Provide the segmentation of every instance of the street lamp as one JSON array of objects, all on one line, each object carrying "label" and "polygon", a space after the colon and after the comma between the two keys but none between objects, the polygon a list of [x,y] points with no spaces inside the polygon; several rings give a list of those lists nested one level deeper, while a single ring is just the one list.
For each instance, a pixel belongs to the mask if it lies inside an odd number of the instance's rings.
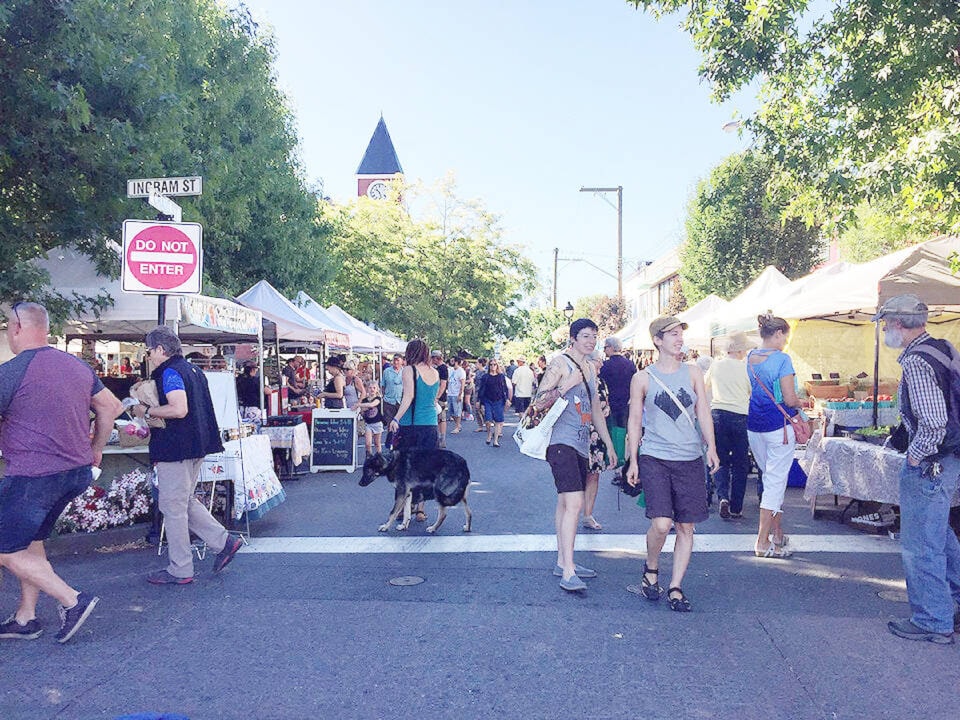
[{"label": "street lamp", "polygon": [[568,301],[562,312],[564,316],[567,320],[569,325],[571,324],[572,320],[575,310],[571,303]]},{"label": "street lamp", "polygon": [[608,193],[617,192],[617,198],[618,231],[617,252],[617,278],[618,286],[617,295],[618,301],[622,302],[623,294],[622,283],[623,267],[622,244],[622,206],[623,186],[617,186],[615,187],[581,187],[579,192]]}]

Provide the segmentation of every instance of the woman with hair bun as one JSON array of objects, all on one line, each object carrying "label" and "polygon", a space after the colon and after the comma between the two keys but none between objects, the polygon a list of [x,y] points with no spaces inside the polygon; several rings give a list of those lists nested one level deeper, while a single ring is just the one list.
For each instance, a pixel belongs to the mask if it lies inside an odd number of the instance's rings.
[{"label": "woman with hair bun", "polygon": [[801,403],[797,394],[795,372],[791,359],[783,350],[789,338],[790,328],[784,319],[767,314],[757,316],[762,345],[748,353],[747,362],[751,386],[747,423],[749,444],[763,479],[763,491],[760,503],[759,529],[755,545],[755,556],[767,558],[787,558],[791,553],[785,548],[788,538],[782,533],[782,506],[789,472],[794,458],[795,438],[793,428],[784,415],[795,416]]}]

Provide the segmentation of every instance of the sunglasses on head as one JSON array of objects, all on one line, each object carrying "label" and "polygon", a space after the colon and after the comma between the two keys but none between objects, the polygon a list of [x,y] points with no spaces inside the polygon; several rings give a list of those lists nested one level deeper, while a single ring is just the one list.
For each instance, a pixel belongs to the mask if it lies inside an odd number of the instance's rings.
[{"label": "sunglasses on head", "polygon": [[15,316],[16,320],[18,326],[22,327],[22,323],[18,312],[19,308],[25,304],[23,301],[19,301],[12,306],[11,310]]}]

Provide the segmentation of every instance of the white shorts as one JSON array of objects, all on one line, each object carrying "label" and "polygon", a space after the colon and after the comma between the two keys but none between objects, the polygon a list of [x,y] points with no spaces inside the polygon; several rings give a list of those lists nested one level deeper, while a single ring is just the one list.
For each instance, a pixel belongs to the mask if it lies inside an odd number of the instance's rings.
[{"label": "white shorts", "polygon": [[767,432],[748,431],[748,440],[751,451],[762,474],[763,490],[760,508],[769,510],[776,514],[781,512],[788,477],[794,458],[795,440],[792,426],[788,426],[787,431],[788,442],[783,444],[784,432],[782,428]]},{"label": "white shorts", "polygon": [[383,422],[377,422],[375,423],[366,423],[365,428],[366,432],[372,433],[374,435],[383,434]]}]

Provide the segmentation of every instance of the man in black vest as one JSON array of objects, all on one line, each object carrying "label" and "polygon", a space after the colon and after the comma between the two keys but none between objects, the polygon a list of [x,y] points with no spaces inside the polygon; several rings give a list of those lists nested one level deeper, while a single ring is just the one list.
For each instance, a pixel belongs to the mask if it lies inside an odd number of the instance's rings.
[{"label": "man in black vest", "polygon": [[155,585],[169,584],[184,585],[193,581],[194,572],[189,533],[194,533],[218,553],[214,565],[214,572],[219,572],[231,561],[242,544],[242,539],[230,535],[194,495],[203,459],[208,454],[224,451],[206,378],[202,371],[183,357],[179,338],[171,328],[160,325],[146,335],[147,358],[152,368],[151,378],[156,383],[159,405],[152,407],[137,406],[135,413],[140,417],[164,419],[165,427],[152,429],[149,446],[150,458],[157,471],[160,509],[164,516],[169,558],[168,568],[150,574],[146,580]]},{"label": "man in black vest", "polygon": [[951,391],[951,372],[949,365],[956,351],[949,342],[931,337],[926,331],[928,308],[917,295],[900,295],[887,300],[873,320],[882,320],[886,346],[903,349],[898,359],[903,371],[898,393],[899,408],[909,439],[899,485],[901,521],[901,551],[912,616],[887,623],[889,631],[900,638],[944,644],[953,644],[953,632],[960,628],[960,543],[949,525],[950,506],[957,489],[960,470],[960,410]]}]

